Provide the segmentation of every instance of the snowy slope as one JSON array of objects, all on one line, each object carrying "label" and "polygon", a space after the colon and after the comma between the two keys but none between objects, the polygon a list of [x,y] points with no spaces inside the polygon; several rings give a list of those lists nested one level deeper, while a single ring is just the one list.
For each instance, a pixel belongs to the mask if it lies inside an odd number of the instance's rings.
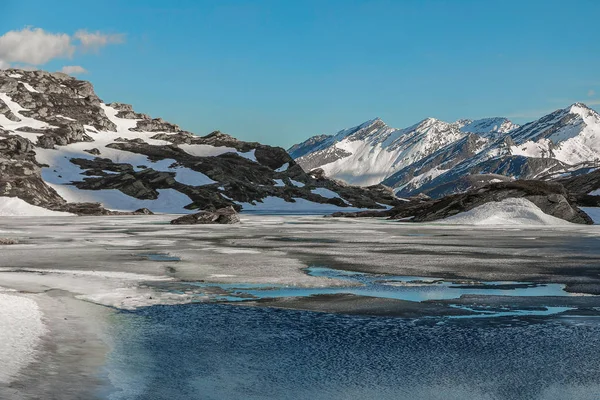
[{"label": "snowy slope", "polygon": [[496,138],[514,130],[520,126],[515,124],[506,118],[498,117],[494,118],[487,118],[476,120],[461,120],[457,121],[457,124],[461,125],[461,131],[465,132],[474,133],[484,137],[492,138]]},{"label": "snowy slope", "polygon": [[[306,171],[321,167],[328,176],[354,184],[366,186],[380,183],[397,172],[413,165],[447,146],[457,142],[473,133],[478,134],[484,141],[510,131],[518,126],[503,118],[491,118],[479,120],[460,120],[454,123],[449,123],[432,118],[428,118],[414,125],[404,129],[395,129],[388,126],[381,119],[376,118],[353,128],[345,129],[332,136],[317,136],[291,148],[289,152]],[[433,167],[423,171],[424,176],[415,176],[416,181],[426,181],[434,174]]]},{"label": "snowy slope", "polygon": [[600,115],[580,102],[569,107],[559,110],[532,123],[526,125],[510,134],[516,144],[510,147],[510,153],[514,155],[522,155],[527,157],[554,158],[567,164],[573,165],[588,161],[592,161],[600,158]]},{"label": "snowy slope", "polygon": [[67,216],[73,216],[71,213],[54,211],[32,205],[19,198],[13,197],[0,197],[0,216],[58,216],[62,217]]},{"label": "snowy slope", "polygon": [[[379,183],[394,172],[431,154],[440,148],[465,136],[457,124],[451,124],[432,118],[428,118],[415,125],[405,129],[395,129],[388,126],[379,119],[372,120],[353,128],[341,131],[326,142],[319,144],[320,149],[297,159],[298,163],[305,169],[323,168],[327,176],[343,180],[349,183],[366,186]],[[329,145],[323,149],[324,144]]]}]

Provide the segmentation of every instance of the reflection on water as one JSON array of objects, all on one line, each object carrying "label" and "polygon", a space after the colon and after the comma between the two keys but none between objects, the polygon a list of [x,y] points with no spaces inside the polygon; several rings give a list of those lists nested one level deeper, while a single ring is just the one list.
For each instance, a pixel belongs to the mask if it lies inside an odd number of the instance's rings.
[{"label": "reflection on water", "polygon": [[[498,295],[521,296],[568,296],[573,295],[564,291],[564,284],[542,284],[515,282],[459,282],[421,277],[407,276],[386,276],[312,266],[304,271],[311,276],[322,277],[348,281],[350,285],[343,287],[308,288],[271,284],[230,284],[208,283],[188,283],[199,288],[218,288],[224,290],[226,294],[220,293],[212,295],[214,300],[224,301],[241,301],[252,299],[290,297],[302,297],[323,294],[339,294],[344,293],[365,296],[397,299],[418,302],[433,300],[455,299],[465,295]],[[472,310],[477,312],[483,317],[514,315],[546,315],[562,312],[569,309],[562,307],[549,307],[535,310],[516,310],[498,311]]]},{"label": "reflection on water", "polygon": [[600,324],[597,319],[577,318],[545,319],[497,324],[495,319],[429,319],[411,320],[394,318],[364,317],[212,304],[157,306],[119,314],[114,329],[115,347],[109,358],[107,370],[114,386],[105,397],[112,400],[281,399],[313,400],[370,399],[394,400],[469,399],[519,400],[597,399],[600,388]]}]

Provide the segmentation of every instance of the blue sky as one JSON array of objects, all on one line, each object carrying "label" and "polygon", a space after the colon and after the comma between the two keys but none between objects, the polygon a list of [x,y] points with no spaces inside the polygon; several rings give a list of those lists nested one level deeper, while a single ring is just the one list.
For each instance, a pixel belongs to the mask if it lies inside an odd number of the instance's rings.
[{"label": "blue sky", "polygon": [[42,69],[59,70],[66,65],[86,68],[80,78],[92,81],[102,100],[132,103],[137,111],[164,118],[200,135],[219,129],[239,138],[287,147],[314,134],[331,133],[378,116],[393,127],[406,127],[428,116],[446,120],[504,115],[521,124],[579,100],[597,108],[600,103],[600,26],[596,17],[600,14],[600,0],[562,1],[501,1],[265,0],[245,1],[161,0],[93,1],[7,0],[0,4],[0,22],[4,32],[40,28],[49,33],[65,33],[73,37],[78,30],[115,40],[89,42],[91,46],[81,46],[38,65]]}]

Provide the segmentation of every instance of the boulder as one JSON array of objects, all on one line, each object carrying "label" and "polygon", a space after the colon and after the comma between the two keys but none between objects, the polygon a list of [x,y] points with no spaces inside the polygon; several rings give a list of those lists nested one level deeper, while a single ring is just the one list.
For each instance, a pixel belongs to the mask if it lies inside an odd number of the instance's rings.
[{"label": "boulder", "polygon": [[203,211],[195,214],[185,215],[171,221],[171,224],[235,224],[240,222],[239,215],[233,207],[224,207],[226,208],[221,208],[214,211]]}]

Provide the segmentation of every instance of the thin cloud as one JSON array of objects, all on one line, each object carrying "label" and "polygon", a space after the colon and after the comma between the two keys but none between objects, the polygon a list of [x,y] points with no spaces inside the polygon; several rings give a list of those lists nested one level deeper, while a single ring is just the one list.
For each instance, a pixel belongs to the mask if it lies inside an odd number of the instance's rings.
[{"label": "thin cloud", "polygon": [[84,74],[88,72],[86,69],[80,66],[64,66],[61,70],[61,72],[67,74],[71,75],[75,75]]},{"label": "thin cloud", "polygon": [[97,51],[101,48],[106,46],[110,44],[119,44],[124,43],[125,39],[125,34],[104,34],[99,31],[93,32],[89,32],[86,30],[79,30],[74,34],[74,38],[78,40],[80,43],[79,47],[84,51]]},{"label": "thin cloud", "polygon": [[596,93],[595,90],[591,89],[588,92],[588,97],[592,97],[595,96]]}]

